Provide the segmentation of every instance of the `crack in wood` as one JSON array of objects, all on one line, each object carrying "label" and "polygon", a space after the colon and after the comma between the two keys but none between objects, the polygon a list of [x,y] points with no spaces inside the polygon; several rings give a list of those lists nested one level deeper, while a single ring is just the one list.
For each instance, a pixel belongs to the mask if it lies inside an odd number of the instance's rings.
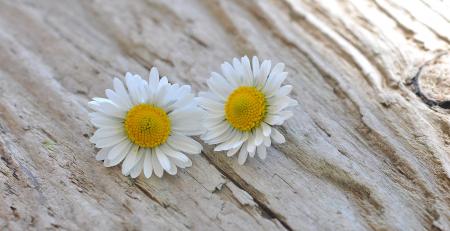
[{"label": "crack in wood", "polygon": [[162,207],[166,209],[167,208],[171,206],[163,201],[161,201],[156,197],[142,185],[140,184],[143,184],[139,181],[136,181],[134,185],[150,199],[155,202]]},{"label": "crack in wood", "polygon": [[222,166],[217,162],[211,158],[206,153],[202,152],[205,159],[226,177],[238,187],[248,193],[252,196],[254,201],[262,211],[262,216],[271,219],[275,219],[282,224],[284,228],[290,231],[294,230],[287,222],[284,216],[274,211],[266,204],[266,200],[263,195],[256,189],[239,176],[238,174],[234,173],[232,169],[228,166]]}]

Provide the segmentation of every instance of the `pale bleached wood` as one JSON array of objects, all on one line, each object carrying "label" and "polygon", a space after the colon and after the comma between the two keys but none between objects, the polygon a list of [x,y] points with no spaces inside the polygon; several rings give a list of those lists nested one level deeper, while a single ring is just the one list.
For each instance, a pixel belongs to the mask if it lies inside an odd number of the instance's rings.
[{"label": "pale bleached wood", "polygon": [[[440,78],[448,79],[450,32],[449,3],[445,1],[397,0],[340,1],[334,0],[289,0],[245,1],[196,0],[180,1],[147,0],[129,1],[116,0],[76,1],[66,0],[18,1],[0,1],[0,175],[2,195],[0,207],[0,228],[7,230],[52,229],[75,230],[431,230],[450,230],[449,174],[450,170],[450,120],[448,109],[424,102],[412,84],[417,76],[434,77],[430,70],[441,71]],[[95,130],[88,120],[87,103],[91,97],[102,96],[114,77],[130,70],[147,77],[150,66],[157,66],[172,82],[191,83],[196,91],[206,90],[205,82],[210,72],[219,70],[221,62],[242,55],[254,55],[286,63],[290,76],[287,82],[294,85],[293,96],[301,103],[295,110],[295,116],[280,128],[288,142],[270,149],[266,160],[251,159],[243,166],[206,146],[203,154],[193,157],[193,166],[174,175],[148,179],[141,177],[135,180],[122,176],[119,167],[105,168],[94,157],[97,150],[87,141]],[[447,92],[435,97],[448,98],[448,89],[429,80],[422,87],[427,95],[441,88]]]}]

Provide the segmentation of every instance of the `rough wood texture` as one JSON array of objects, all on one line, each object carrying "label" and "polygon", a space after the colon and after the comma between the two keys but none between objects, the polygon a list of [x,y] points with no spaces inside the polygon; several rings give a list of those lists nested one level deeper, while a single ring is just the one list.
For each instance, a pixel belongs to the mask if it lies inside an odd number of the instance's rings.
[{"label": "rough wood texture", "polygon": [[[450,2],[437,0],[300,1],[194,0],[180,1],[150,0],[129,1],[119,0],[39,0],[1,0],[0,5],[0,178],[1,183],[0,226],[2,230],[51,229],[78,230],[318,230],[450,230],[450,139],[449,94]],[[111,87],[111,79],[129,70],[147,77],[150,66],[156,66],[173,81],[193,84],[194,90],[204,90],[210,72],[219,69],[221,62],[245,54],[285,62],[290,75],[288,82],[296,87],[292,93],[301,105],[295,109],[296,116],[281,128],[288,143],[271,148],[266,162],[252,159],[243,166],[206,146],[202,155],[193,158],[193,166],[173,177],[132,180],[121,175],[120,168],[105,168],[93,158],[97,151],[88,140],[94,130],[88,119],[87,103],[91,97],[102,96],[105,88]]]}]

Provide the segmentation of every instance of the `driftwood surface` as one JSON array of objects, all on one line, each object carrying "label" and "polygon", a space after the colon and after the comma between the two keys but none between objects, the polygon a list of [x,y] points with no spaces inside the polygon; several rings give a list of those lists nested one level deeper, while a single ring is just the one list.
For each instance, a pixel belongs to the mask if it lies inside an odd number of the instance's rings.
[{"label": "driftwood surface", "polygon": [[[177,0],[79,0],[0,0],[0,179],[1,183],[0,230],[60,229],[65,230],[383,230],[450,230],[450,119],[449,115],[450,85],[450,3],[445,0],[345,0],[260,0]],[[203,154],[193,157],[193,166],[173,176],[131,179],[122,175],[120,167],[106,168],[94,158],[97,151],[88,140],[95,130],[88,120],[87,102],[94,96],[104,96],[104,89],[112,87],[112,78],[130,71],[147,77],[150,66],[155,66],[173,82],[192,84],[195,91],[207,90],[206,81],[210,72],[219,70],[221,62],[248,55],[285,63],[290,74],[287,83],[294,85],[293,96],[301,103],[295,110],[295,116],[280,128],[288,142],[272,147],[265,162],[253,157],[243,166],[206,146]]]}]

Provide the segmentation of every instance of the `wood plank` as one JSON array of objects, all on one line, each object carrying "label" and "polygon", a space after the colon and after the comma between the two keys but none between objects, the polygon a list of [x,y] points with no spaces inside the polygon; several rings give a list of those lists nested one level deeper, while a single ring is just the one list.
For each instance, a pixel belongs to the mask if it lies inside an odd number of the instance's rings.
[{"label": "wood plank", "polygon": [[[431,97],[449,98],[445,82],[449,78],[450,21],[446,14],[450,9],[447,2],[412,0],[407,2],[390,0],[339,1],[335,0],[231,1],[210,0],[164,1],[160,0],[32,1],[0,1],[0,179],[1,183],[0,227],[5,230],[46,229],[89,230],[346,230],[450,230],[450,118],[445,103],[429,104],[414,88],[413,79],[423,75],[429,79],[416,83]],[[221,63],[246,54],[285,63],[289,74],[287,82],[294,86],[293,95],[301,104],[295,108],[295,116],[280,128],[287,139],[287,143],[271,147],[265,162],[252,157],[243,167],[206,144],[203,154],[193,157],[193,166],[173,176],[131,179],[123,176],[119,167],[106,168],[94,158],[97,150],[88,140],[95,130],[88,120],[87,102],[93,97],[102,95],[112,84],[112,78],[129,70],[147,77],[149,68],[155,66],[173,82],[192,84],[195,91],[207,90],[206,81],[211,71],[218,71]]]}]

